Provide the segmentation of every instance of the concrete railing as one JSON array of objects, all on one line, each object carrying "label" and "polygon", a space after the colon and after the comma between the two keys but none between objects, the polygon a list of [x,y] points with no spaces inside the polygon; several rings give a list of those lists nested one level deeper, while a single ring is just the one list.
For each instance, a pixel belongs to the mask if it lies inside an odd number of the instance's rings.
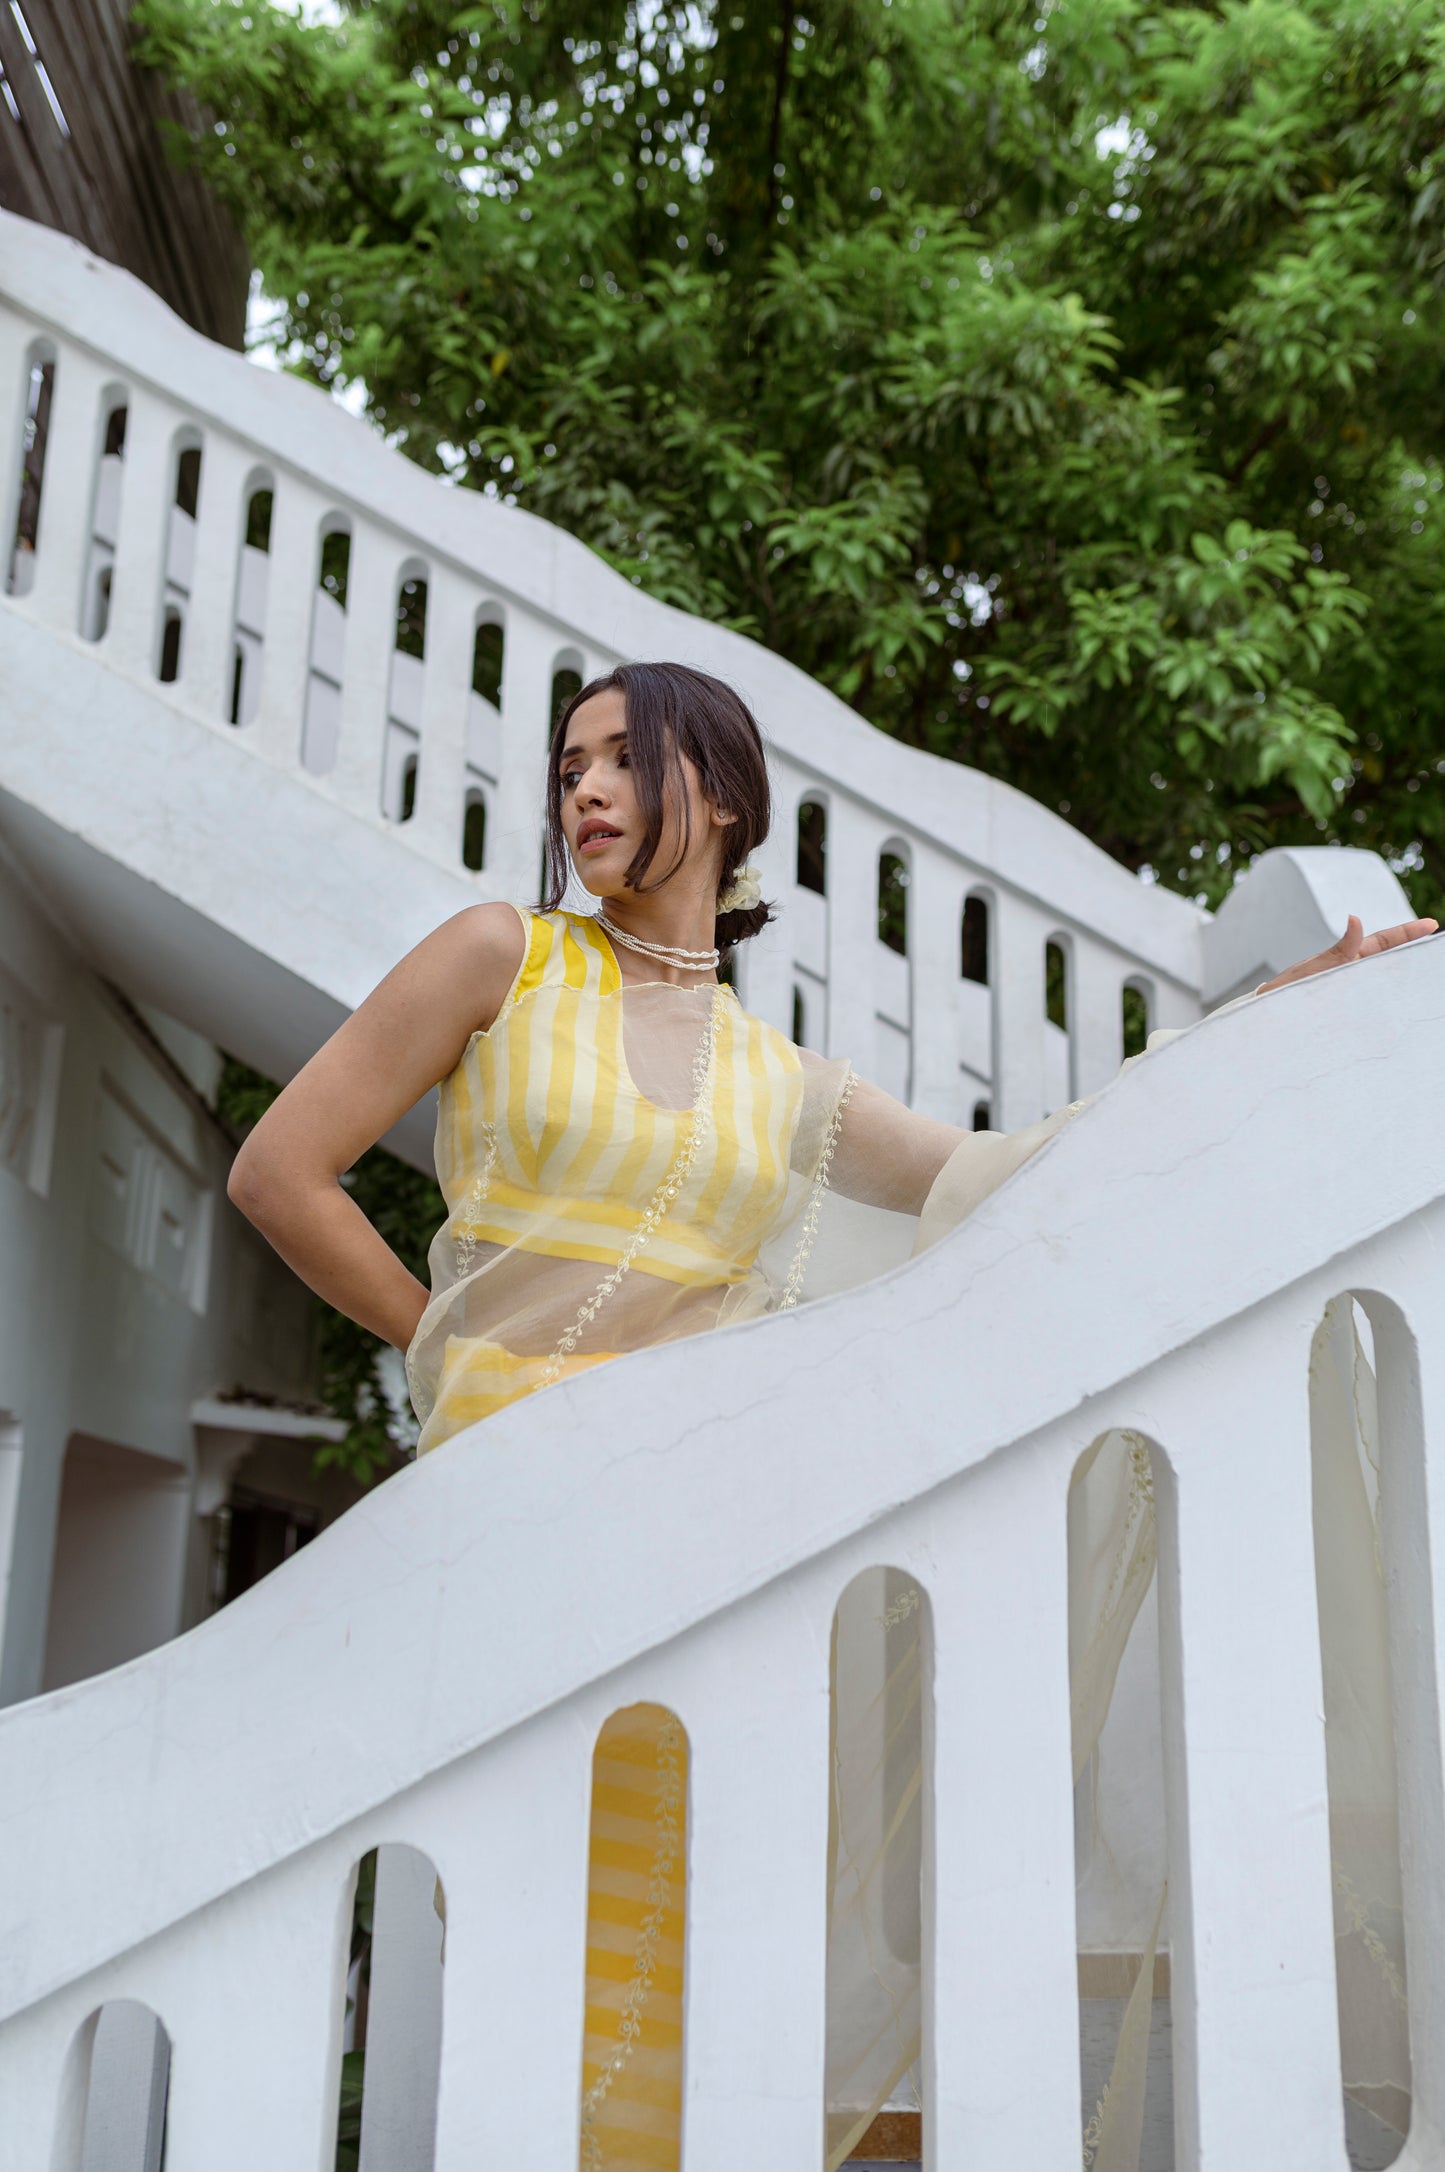
[{"label": "concrete railing", "polygon": [[[593,674],[620,657],[674,655],[724,674],[752,700],[771,742],[779,814],[764,873],[783,920],[744,954],[745,996],[753,1008],[936,1114],[968,1124],[980,1102],[1007,1129],[1104,1083],[1120,1061],[1125,984],[1142,993],[1150,1025],[1183,1025],[1199,1014],[1206,916],[1178,896],[1140,883],[1065,823],[1017,791],[891,741],[773,653],[650,600],[574,539],[515,508],[431,479],[315,389],[255,367],[193,334],[139,283],[60,236],[0,213],[0,507],[8,612],[68,650],[72,675],[99,666],[172,716],[229,743],[451,878],[462,896],[536,896],[542,759],[559,673]],[[276,887],[302,878],[251,835],[252,879]],[[1046,948],[1053,943],[1065,1023],[1046,1016]],[[880,871],[901,878],[880,940]]]},{"label": "concrete railing", "polygon": [[688,2172],[796,2172],[819,2163],[824,2018],[830,1620],[850,1579],[885,1562],[920,1584],[929,1600],[923,1887],[925,2163],[944,2172],[1052,2172],[1079,2161],[1079,2067],[1065,1528],[1070,1472],[1105,1429],[1134,1428],[1151,1444],[1157,1505],[1179,2172],[1344,2172],[1307,1384],[1312,1335],[1332,1298],[1352,1292],[1371,1318],[1381,1394],[1381,1553],[1390,1612],[1414,2098],[1408,2172],[1445,2167],[1445,1793],[1439,1660],[1445,1628],[1445,1201],[1434,1088],[1445,1067],[1445,942],[1312,981],[1202,1025],[1127,1075],[943,1245],[861,1291],[613,1364],[516,1406],[394,1479],[223,1615],[141,1661],[0,1716],[0,2155],[2,2172],[75,2172],[101,2008],[161,2026],[170,2049],[167,2172],[323,2172],[332,2165],[352,1883],[358,1858],[379,1846],[400,1907],[415,1849],[443,1879],[447,1927],[428,2141],[436,2169],[577,2164],[590,1754],[606,1715],[639,1700],[668,1705],[689,1734],[684,2160]]}]

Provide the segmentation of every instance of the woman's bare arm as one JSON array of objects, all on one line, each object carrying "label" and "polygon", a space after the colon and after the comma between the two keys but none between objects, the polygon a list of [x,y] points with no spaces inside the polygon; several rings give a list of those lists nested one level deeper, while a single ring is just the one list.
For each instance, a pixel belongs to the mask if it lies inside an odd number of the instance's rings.
[{"label": "woman's bare arm", "polygon": [[307,1285],[327,1302],[402,1349],[410,1342],[427,1300],[426,1288],[399,1260],[341,1186],[340,1178],[405,1112],[454,1068],[475,1030],[491,1025],[521,965],[524,931],[515,909],[503,903],[472,907],[445,923],[406,956],[293,1079],[253,1129],[234,1160],[228,1195]]}]

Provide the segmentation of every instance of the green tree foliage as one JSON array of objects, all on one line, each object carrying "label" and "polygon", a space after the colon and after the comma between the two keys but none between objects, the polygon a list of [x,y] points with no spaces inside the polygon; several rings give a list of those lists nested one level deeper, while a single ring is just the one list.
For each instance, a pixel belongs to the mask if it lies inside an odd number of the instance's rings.
[{"label": "green tree foliage", "polygon": [[[365,1486],[392,1470],[414,1445],[414,1429],[390,1407],[377,1365],[384,1346],[380,1338],[328,1305],[321,1305],[320,1367],[322,1395],[328,1409],[348,1426],[344,1439],[319,1445],[313,1459],[316,1468],[340,1467]],[[382,1148],[373,1146],[342,1179],[342,1183],[376,1229],[419,1280],[427,1281],[426,1254],[431,1238],[445,1217],[445,1204],[437,1184]],[[226,1057],[217,1091],[217,1112],[241,1134],[250,1129],[280,1092],[279,1086],[232,1057]]]},{"label": "green tree foliage", "polygon": [[1442,238],[1445,234],[1445,29],[1433,0],[1029,0],[490,0],[354,0],[338,24],[309,26],[260,0],[142,0],[150,58],[209,105],[215,131],[190,148],[241,218],[299,366],[321,382],[362,379],[374,417],[420,462],[566,525],[657,596],[748,630],[827,682],[884,730],[1020,784],[1129,864],[1212,900],[1263,845],[1330,837],[1380,848],[1403,866],[1420,910],[1445,906],[1445,822],[1440,795]]}]

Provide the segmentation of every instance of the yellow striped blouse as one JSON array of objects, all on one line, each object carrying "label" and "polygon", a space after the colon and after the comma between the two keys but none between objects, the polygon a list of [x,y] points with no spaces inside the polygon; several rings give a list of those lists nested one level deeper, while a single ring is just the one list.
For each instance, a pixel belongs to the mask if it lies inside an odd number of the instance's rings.
[{"label": "yellow striped blouse", "polygon": [[759,1257],[795,1212],[813,1169],[798,1165],[802,1137],[817,1161],[819,1100],[840,1106],[847,1066],[805,1066],[791,1041],[743,1009],[730,988],[623,983],[611,944],[590,914],[523,913],[527,947],[515,981],[492,1027],[476,1033],[440,1093],[435,1162],[449,1214],[430,1251],[432,1296],[408,1355],[408,1376],[421,1425],[421,1451],[549,1382],[618,1354],[788,1302],[786,1279],[769,1273]]}]

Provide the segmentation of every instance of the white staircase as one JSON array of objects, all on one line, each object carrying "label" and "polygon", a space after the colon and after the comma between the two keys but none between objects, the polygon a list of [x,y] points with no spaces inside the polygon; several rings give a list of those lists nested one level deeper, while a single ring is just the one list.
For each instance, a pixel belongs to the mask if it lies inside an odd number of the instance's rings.
[{"label": "white staircase", "polygon": [[[4,824],[115,976],[276,1075],[287,1076],[402,951],[447,913],[480,896],[536,896],[542,763],[557,672],[592,673],[625,656],[677,655],[727,676],[752,699],[772,743],[779,815],[764,870],[785,917],[745,958],[747,1001],[788,1030],[800,1011],[805,1035],[935,1113],[968,1123],[979,1100],[1008,1129],[1103,1083],[1118,1067],[1124,982],[1140,986],[1154,1025],[1182,1025],[1228,989],[1205,987],[1204,915],[1174,894],[1140,884],[1064,823],[1018,792],[890,741],[777,656],[645,597],[568,535],[501,503],[439,485],[311,387],[258,370],[190,331],[141,285],[52,233],[0,214],[0,514],[14,533],[28,401],[52,370],[36,549],[16,558],[0,627],[0,778]],[[906,870],[906,955],[878,940],[878,860],[891,852]],[[797,812],[806,799],[824,808],[826,894],[797,881]],[[987,906],[986,981],[960,974],[963,904],[972,894]],[[425,583],[425,660],[394,648],[400,588]],[[477,631],[502,628],[500,708],[472,691]],[[1068,1033],[1044,1018],[1044,950],[1054,940],[1066,957]],[[318,582],[326,536],[348,537],[345,612]],[[485,808],[484,866],[462,864],[466,809]],[[243,543],[258,494],[270,497],[268,549]],[[406,1136],[417,1159],[428,1143],[420,1119]]]},{"label": "white staircase", "polygon": [[1383,1402],[1386,1570],[1394,1630],[1415,2114],[1407,2167],[1445,2166],[1445,1811],[1437,1657],[1445,1627],[1445,1206],[1433,1084],[1445,1063],[1445,945],[1430,944],[1207,1022],[1127,1076],[953,1238],[879,1283],[695,1347],[664,1347],[524,1403],[387,1484],[276,1575],[199,1630],[113,1673],[0,1715],[0,2165],[10,2172],[71,2168],[89,2019],[106,2000],[143,2001],[171,2036],[168,2172],[322,2172],[335,2105],[351,1874],[367,1848],[405,1841],[436,1863],[448,1900],[436,2168],[575,2165],[589,1760],[601,1720],[634,1700],[664,1701],[688,1728],[692,1760],[685,2164],[690,2172],[796,2172],[819,2161],[829,1621],[844,1585],[870,1563],[898,1566],[927,1591],[934,1637],[927,1784],[925,2151],[942,2172],[1046,2172],[1078,2162],[1078,2051],[1064,1533],[1069,1472],[1101,1430],[1135,1426],[1154,1444],[1159,1493],[1178,2165],[1311,2172],[1344,2167],[1305,1389],[1311,1335],[1332,1295],[1357,1291],[1373,1320]]},{"label": "white staircase", "polygon": [[[1371,1317],[1380,1374],[1415,2103],[1405,2172],[1445,2169],[1445,1784],[1438,1654],[1445,1625],[1445,1181],[1435,1105],[1445,1054],[1445,946],[1432,942],[1208,1022],[1128,1075],[952,1239],[876,1284],[699,1345],[656,1350],[525,1403],[401,1475],[203,1628],[109,1674],[0,1714],[0,2172],[78,2172],[97,2011],[139,2001],[170,2039],[166,2172],[327,2172],[332,2161],[352,1877],[369,1848],[406,1843],[436,1864],[448,1900],[435,2171],[576,2165],[590,1753],[603,1719],[636,1700],[669,1704],[688,1730],[691,1783],[684,2162],[689,2172],[809,2172],[821,2136],[829,1629],[840,1593],[861,1570],[887,1562],[927,1592],[932,1642],[926,1776],[924,2150],[934,2172],[1055,2172],[1079,2162],[1079,2032],[1067,1669],[1065,1495],[1078,1455],[1110,1427],[1138,1428],[1155,1453],[1171,1895],[1176,2160],[1181,2172],[1343,2172],[1306,1392],[1311,1336],[1332,1296],[1353,1290]],[[0,609],[0,826],[86,949],[122,986],[283,1077],[413,940],[477,896],[535,894],[541,765],[555,673],[668,654],[720,671],[751,697],[771,738],[780,812],[765,881],[785,917],[744,960],[748,1003],[951,1119],[1017,1126],[1113,1077],[1125,983],[1144,991],[1153,1025],[1178,1025],[1338,930],[1344,909],[1401,918],[1394,879],[1369,854],[1274,855],[1216,921],[1130,876],[1021,794],[892,744],[775,656],[654,603],[545,523],[425,477],[319,394],[209,347],[132,281],[50,233],[0,217],[0,512],[12,533],[35,373],[54,369],[38,532]],[[906,951],[877,939],[878,862],[891,852],[908,872]],[[798,882],[797,809],[825,807],[826,891]],[[395,654],[396,599],[404,582],[426,584],[425,658]],[[500,705],[472,691],[477,627],[503,626]],[[344,614],[318,585],[326,533],[350,534]],[[964,904],[988,906],[984,980],[960,972]],[[1068,1030],[1044,1018],[1047,943],[1067,960]],[[467,804],[486,806],[484,865],[463,864]],[[243,543],[257,493],[271,494],[269,548]],[[182,455],[200,453],[194,515],[176,502]],[[425,1111],[394,1142],[425,1161]]]}]

